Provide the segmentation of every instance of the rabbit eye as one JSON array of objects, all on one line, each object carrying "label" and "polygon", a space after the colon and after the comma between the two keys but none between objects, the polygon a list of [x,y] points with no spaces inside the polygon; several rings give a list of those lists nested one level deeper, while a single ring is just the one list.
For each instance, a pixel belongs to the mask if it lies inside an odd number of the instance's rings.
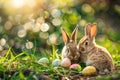
[{"label": "rabbit eye", "polygon": [[86,47],[88,45],[88,41],[86,41],[85,43]]}]

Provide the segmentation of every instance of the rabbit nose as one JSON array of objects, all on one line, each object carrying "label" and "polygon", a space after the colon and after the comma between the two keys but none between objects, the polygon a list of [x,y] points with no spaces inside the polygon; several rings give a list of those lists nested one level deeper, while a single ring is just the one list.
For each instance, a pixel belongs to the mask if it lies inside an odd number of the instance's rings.
[{"label": "rabbit nose", "polygon": [[77,54],[74,58],[76,59],[77,58]]},{"label": "rabbit nose", "polygon": [[78,58],[78,56],[76,54],[74,57],[74,60],[77,60]]}]

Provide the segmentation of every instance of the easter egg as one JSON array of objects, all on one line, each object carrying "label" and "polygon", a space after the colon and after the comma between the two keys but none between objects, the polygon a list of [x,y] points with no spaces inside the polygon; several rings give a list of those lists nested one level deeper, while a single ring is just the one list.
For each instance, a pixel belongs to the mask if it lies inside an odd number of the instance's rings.
[{"label": "easter egg", "polygon": [[86,76],[91,76],[96,75],[97,71],[95,67],[93,66],[88,66],[84,68],[82,72],[83,75]]},{"label": "easter egg", "polygon": [[38,63],[41,64],[48,64],[49,62],[48,58],[44,58],[46,57],[39,59]]},{"label": "easter egg", "polygon": [[64,58],[61,62],[61,66],[65,67],[69,67],[71,64],[71,62],[69,58]]},{"label": "easter egg", "polygon": [[52,62],[52,66],[56,67],[60,65],[61,62],[60,59],[56,59]]},{"label": "easter egg", "polygon": [[70,67],[70,69],[77,69],[81,70],[81,66],[78,64],[72,64]]}]

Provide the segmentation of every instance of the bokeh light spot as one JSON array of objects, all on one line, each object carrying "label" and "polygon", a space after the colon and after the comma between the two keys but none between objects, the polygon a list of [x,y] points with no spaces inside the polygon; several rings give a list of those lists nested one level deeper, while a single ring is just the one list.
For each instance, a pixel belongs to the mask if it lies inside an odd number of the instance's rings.
[{"label": "bokeh light spot", "polygon": [[53,25],[57,26],[61,25],[61,20],[57,18],[56,18],[52,20]]},{"label": "bokeh light spot", "polygon": [[32,30],[34,31],[32,32],[39,32],[40,30],[40,24],[38,23],[36,23]]},{"label": "bokeh light spot", "polygon": [[33,43],[29,41],[25,44],[25,45],[27,49],[29,49],[33,48]]},{"label": "bokeh light spot", "polygon": [[6,30],[10,30],[12,28],[13,24],[12,25],[11,21],[6,21],[5,25],[4,23],[4,27]]},{"label": "bokeh light spot", "polygon": [[0,40],[0,45],[3,46],[6,44],[6,39],[2,38]]},{"label": "bokeh light spot", "polygon": [[59,18],[61,15],[61,11],[57,9],[53,9],[51,13],[51,15],[55,18]]},{"label": "bokeh light spot", "polygon": [[31,30],[33,28],[34,24],[34,22],[28,22],[26,23],[25,23],[23,27],[24,27],[25,30]]},{"label": "bokeh light spot", "polygon": [[42,23],[40,28],[42,32],[45,32],[49,30],[49,25],[47,23],[43,23],[43,25]]},{"label": "bokeh light spot", "polygon": [[56,34],[52,34],[49,36],[49,40],[51,44],[56,44],[57,40],[57,35]]},{"label": "bokeh light spot", "polygon": [[15,21],[20,24],[22,16],[23,15],[16,15],[15,17]]},{"label": "bokeh light spot", "polygon": [[49,35],[47,32],[40,32],[39,34],[40,38],[47,39]]},{"label": "bokeh light spot", "polygon": [[82,19],[82,21],[81,19],[79,23],[81,26],[85,26],[86,25],[86,21]]},{"label": "bokeh light spot", "polygon": [[17,34],[20,38],[25,37],[27,32],[25,31],[27,30],[21,29],[23,30],[19,30]]},{"label": "bokeh light spot", "polygon": [[17,8],[21,7],[25,5],[25,0],[11,0],[11,4],[12,6]]},{"label": "bokeh light spot", "polygon": [[40,18],[37,18],[36,22],[41,24],[45,22],[44,18],[42,17],[38,17]]},{"label": "bokeh light spot", "polygon": [[92,10],[91,6],[89,4],[85,4],[82,6],[82,10],[87,13],[90,13]]}]

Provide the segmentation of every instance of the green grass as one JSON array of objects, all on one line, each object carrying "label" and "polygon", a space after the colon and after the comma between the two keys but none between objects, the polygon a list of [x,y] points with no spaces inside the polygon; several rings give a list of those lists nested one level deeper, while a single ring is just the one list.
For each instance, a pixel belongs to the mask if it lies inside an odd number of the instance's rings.
[{"label": "green grass", "polygon": [[[53,78],[59,78],[61,76],[67,79],[70,75],[71,74],[80,74],[81,72],[81,70],[72,70],[68,68],[64,68],[60,66],[58,67],[53,67],[52,65],[52,61],[56,59],[57,57],[57,59],[61,59],[61,57],[54,45],[52,46],[52,51],[47,51],[47,50],[41,53],[45,55],[41,55],[40,53],[36,53],[35,49],[31,50],[25,50],[18,54],[15,54],[13,50],[10,47],[9,49],[6,54],[6,55],[0,58],[0,74],[1,79],[5,80],[9,79],[10,80],[31,80],[29,79],[39,80],[39,79],[38,75],[44,73],[50,77]],[[120,63],[119,58],[120,60],[120,54],[119,56],[120,49],[119,44],[112,42],[106,38],[105,38],[101,41],[102,40],[97,40],[97,43],[102,45],[102,46],[106,47],[111,54],[117,67],[120,67]],[[48,64],[40,64],[39,65],[38,60],[43,57],[45,57],[49,59],[50,63]],[[111,76],[107,76],[106,78],[105,76],[104,79],[109,80],[111,79]],[[98,77],[97,80],[102,80],[103,78],[104,77]],[[119,76],[119,75],[120,74],[116,75]]]},{"label": "green grass", "polygon": [[[47,74],[49,77],[54,78],[58,78],[60,76],[67,77],[72,73],[80,73],[81,71],[70,70],[69,68],[64,68],[60,66],[58,67],[53,67],[52,65],[52,61],[56,59],[57,58],[61,59],[60,54],[58,54],[55,48],[55,46],[52,46],[52,54],[50,50],[50,52],[47,51],[47,52],[43,54],[47,54],[44,56],[39,55],[34,55],[36,54],[34,50],[33,52],[35,53],[30,52],[32,53],[27,53],[30,51],[23,51],[23,52],[16,55],[12,50],[10,47],[6,55],[6,56],[0,58],[0,73],[2,76],[3,74],[2,79],[7,80],[5,79],[17,80],[15,79],[19,80],[17,79],[24,80],[30,80],[28,79],[32,78],[36,80],[39,80],[39,77],[37,77],[37,74],[40,73],[42,74],[43,73]],[[40,58],[43,58],[41,57],[45,57],[49,59],[50,63],[48,64],[39,64],[38,61]],[[26,70],[30,70],[29,74],[27,75],[25,75],[24,71],[28,71]],[[48,53],[50,55],[47,55]]]}]

